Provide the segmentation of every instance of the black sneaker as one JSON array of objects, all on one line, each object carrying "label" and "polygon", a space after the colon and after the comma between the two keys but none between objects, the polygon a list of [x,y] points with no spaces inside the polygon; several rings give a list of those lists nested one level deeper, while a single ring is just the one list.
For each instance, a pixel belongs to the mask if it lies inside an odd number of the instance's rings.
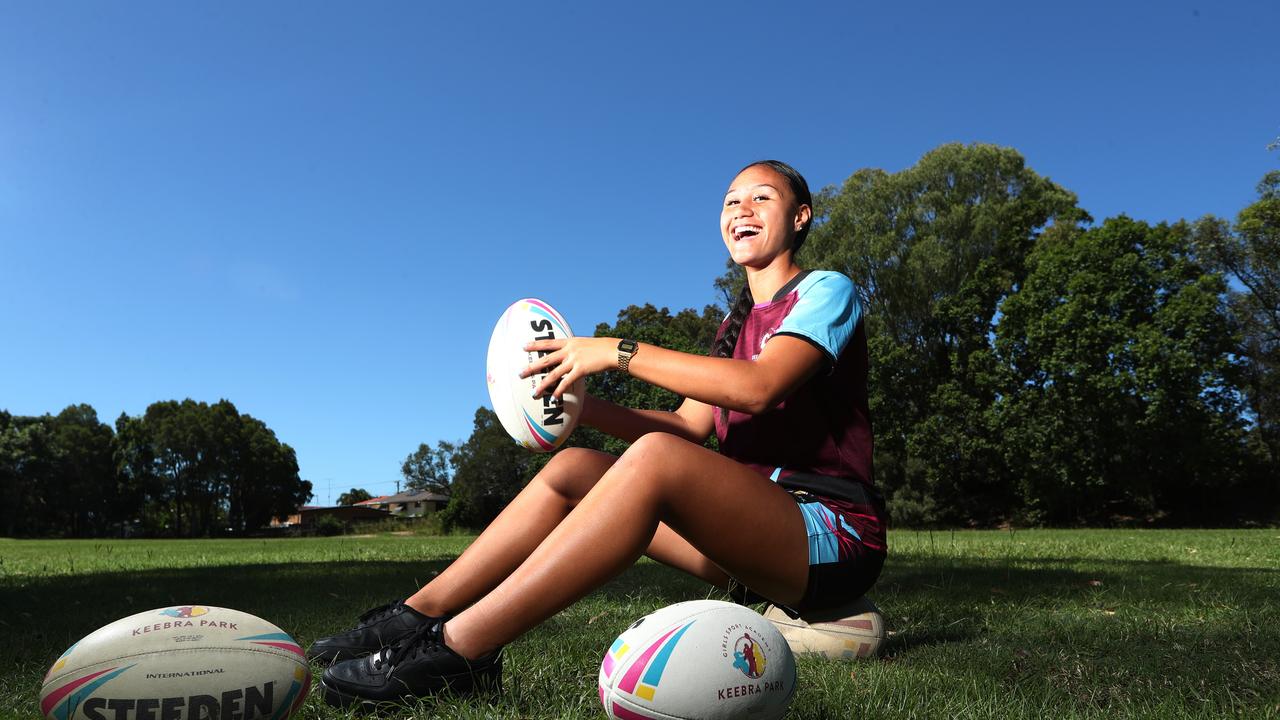
[{"label": "black sneaker", "polygon": [[322,696],[328,704],[343,708],[358,704],[370,709],[382,703],[401,702],[447,690],[456,694],[467,694],[485,690],[500,690],[501,681],[502,648],[475,660],[468,660],[456,654],[443,643],[441,622],[420,628],[394,645],[367,657],[338,663],[325,670],[320,682]]},{"label": "black sneaker", "polygon": [[401,601],[394,601],[365,612],[359,618],[355,628],[342,634],[318,639],[307,649],[307,659],[324,664],[366,656],[391,645],[421,628],[438,623],[442,618],[423,615]]}]

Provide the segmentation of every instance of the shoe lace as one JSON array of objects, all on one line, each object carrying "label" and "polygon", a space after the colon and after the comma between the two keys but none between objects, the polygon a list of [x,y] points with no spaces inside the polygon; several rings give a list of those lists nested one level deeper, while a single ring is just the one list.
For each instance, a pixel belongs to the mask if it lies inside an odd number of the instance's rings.
[{"label": "shoe lace", "polygon": [[374,669],[381,669],[384,665],[394,667],[407,659],[411,659],[418,656],[428,649],[440,645],[442,640],[439,622],[429,622],[420,626],[393,644],[379,651],[372,661]]},{"label": "shoe lace", "polygon": [[362,628],[378,622],[399,612],[402,604],[402,600],[395,600],[371,609],[359,616],[357,623],[357,628]]}]

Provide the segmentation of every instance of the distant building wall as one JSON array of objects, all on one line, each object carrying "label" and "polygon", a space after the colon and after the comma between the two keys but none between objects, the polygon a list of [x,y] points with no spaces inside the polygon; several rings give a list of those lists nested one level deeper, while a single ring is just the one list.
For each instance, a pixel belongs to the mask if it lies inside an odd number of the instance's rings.
[{"label": "distant building wall", "polygon": [[283,518],[274,518],[271,523],[271,527],[293,527],[308,528],[313,526],[319,518],[327,516],[335,517],[344,523],[348,523],[360,521],[378,521],[392,516],[387,511],[371,507],[356,506],[315,507],[305,506],[296,513]]},{"label": "distant building wall", "polygon": [[382,496],[358,503],[357,506],[369,507],[382,509],[397,517],[419,517],[431,514],[443,509],[448,503],[449,497],[438,493],[422,492],[413,492],[387,496]]}]

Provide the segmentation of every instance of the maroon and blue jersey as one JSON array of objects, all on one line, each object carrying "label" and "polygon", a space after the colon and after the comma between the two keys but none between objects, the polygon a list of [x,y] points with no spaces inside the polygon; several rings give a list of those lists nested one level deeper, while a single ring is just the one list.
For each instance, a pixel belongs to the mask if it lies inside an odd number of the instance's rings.
[{"label": "maroon and blue jersey", "polygon": [[732,357],[755,361],[771,338],[781,334],[797,337],[813,345],[824,355],[824,367],[773,409],[755,415],[716,408],[715,427],[721,453],[753,468],[791,490],[801,490],[830,499],[847,508],[853,531],[864,543],[876,549],[884,548],[885,520],[884,504],[874,487],[872,460],[873,443],[867,396],[867,344],[860,304],[852,281],[840,272],[804,271],[787,283],[770,301],[754,306],[745,318]]}]

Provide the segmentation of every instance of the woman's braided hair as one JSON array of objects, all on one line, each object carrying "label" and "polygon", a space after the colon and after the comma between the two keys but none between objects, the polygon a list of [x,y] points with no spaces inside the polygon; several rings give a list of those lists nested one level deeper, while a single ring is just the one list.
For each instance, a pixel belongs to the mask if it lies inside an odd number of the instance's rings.
[{"label": "woman's braided hair", "polygon": [[[730,311],[724,333],[714,344],[711,355],[718,357],[732,357],[743,324],[754,303],[749,285],[745,281],[736,301]],[[764,160],[751,163],[739,171],[739,175],[747,169],[758,166],[768,167],[784,177],[797,201],[797,205],[812,205],[811,193],[803,176],[788,164],[775,160]],[[806,238],[812,222],[811,220],[795,233],[791,248],[793,255],[800,249]]]}]

